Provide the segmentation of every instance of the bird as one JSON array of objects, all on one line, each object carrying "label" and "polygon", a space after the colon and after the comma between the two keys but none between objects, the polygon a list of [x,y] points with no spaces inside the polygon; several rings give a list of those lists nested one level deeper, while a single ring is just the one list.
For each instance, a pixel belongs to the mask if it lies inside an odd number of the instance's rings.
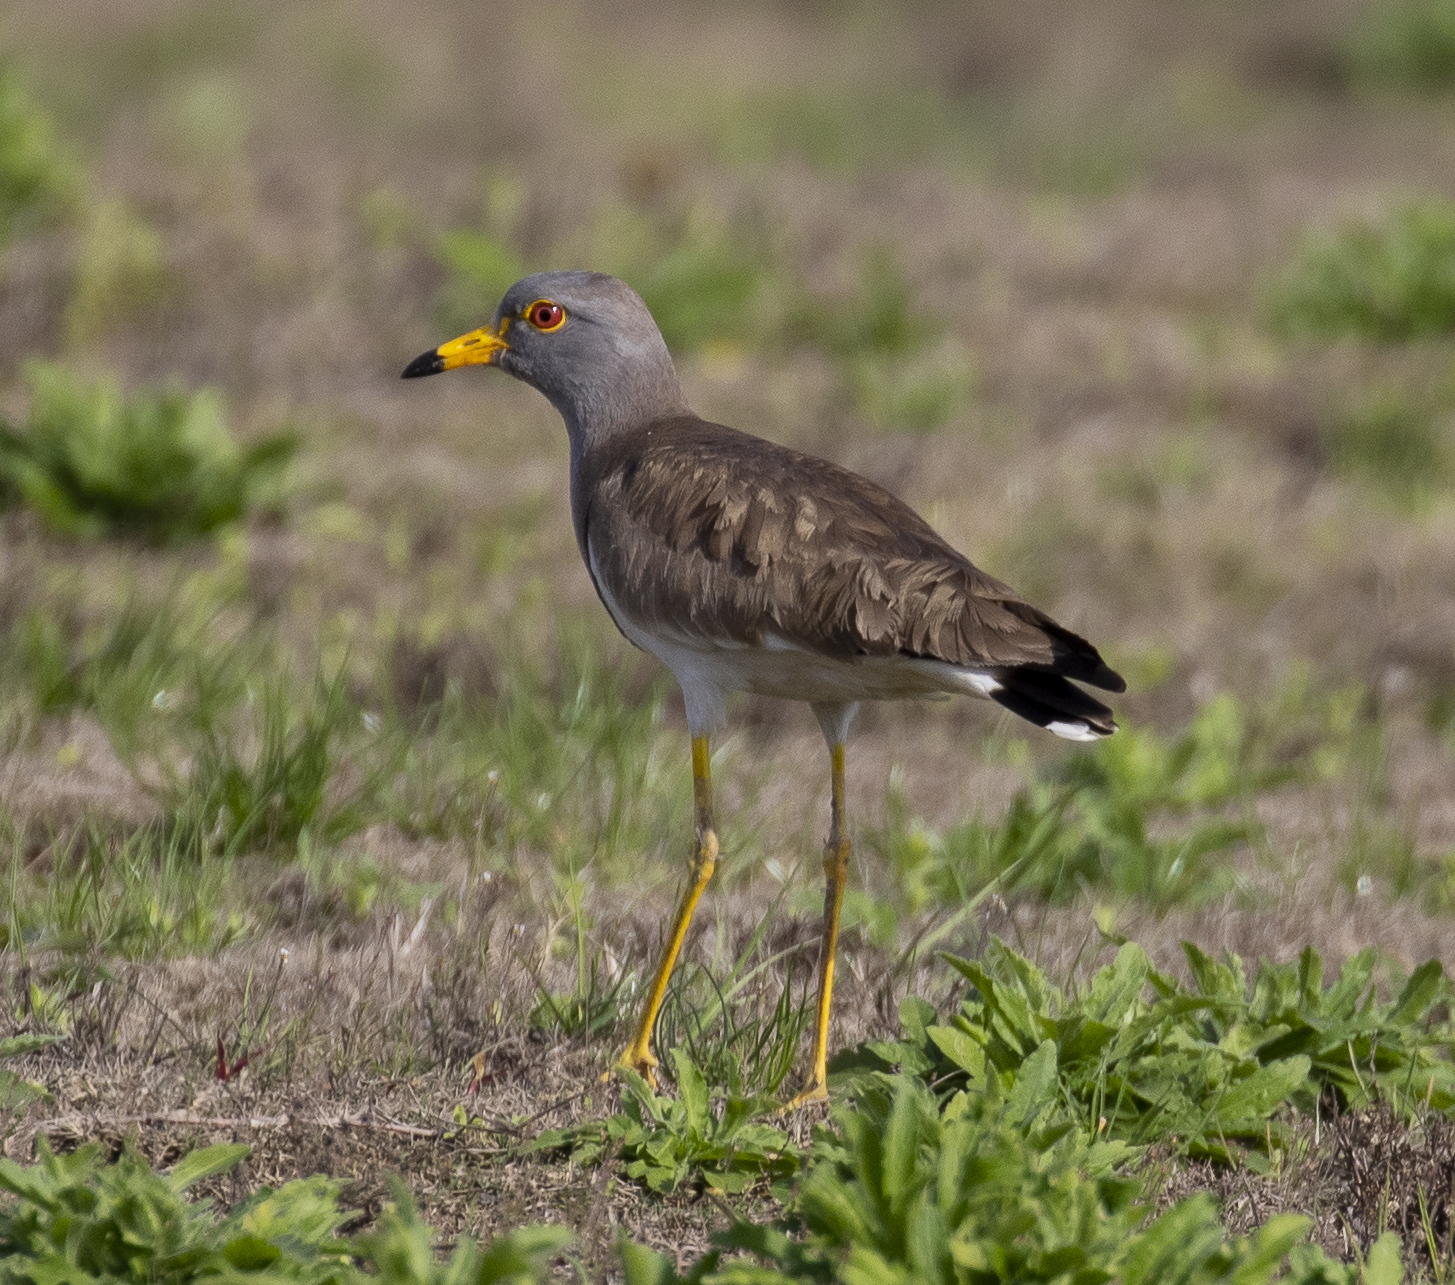
[{"label": "bird", "polygon": [[861,701],[963,695],[989,699],[1029,722],[1071,741],[1095,741],[1116,731],[1112,710],[1077,684],[1119,694],[1126,685],[1088,642],[968,561],[907,504],[878,484],[837,464],[696,416],[687,404],[669,350],[646,304],[627,283],[593,271],[546,271],[525,276],[507,290],[489,323],[418,356],[401,373],[408,380],[473,365],[493,366],[540,391],[562,416],[569,441],[570,508],[576,542],[598,596],[625,639],[663,662],[681,687],[691,742],[695,825],[687,880],[632,1036],[617,1062],[654,1084],[653,1030],[691,921],[719,860],[710,766],[711,740],[725,728],[728,695],[743,691],[808,703],[829,749],[830,803],[811,1068],[788,1109],[828,1098],[827,1057],[837,941],[851,852],[845,795],[845,742]]}]

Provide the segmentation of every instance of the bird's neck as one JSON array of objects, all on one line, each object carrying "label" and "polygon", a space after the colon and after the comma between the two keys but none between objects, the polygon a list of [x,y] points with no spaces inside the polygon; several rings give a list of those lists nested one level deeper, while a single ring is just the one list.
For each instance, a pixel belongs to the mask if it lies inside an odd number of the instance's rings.
[{"label": "bird's neck", "polygon": [[546,394],[563,417],[569,438],[572,512],[579,540],[583,538],[584,500],[582,482],[584,460],[618,434],[657,419],[692,414],[670,363],[661,369],[623,371],[616,380],[596,378],[588,386]]},{"label": "bird's neck", "polygon": [[571,443],[573,459],[592,450],[616,434],[657,418],[690,412],[672,366],[668,363],[661,368],[621,369],[606,377],[596,374],[591,380],[546,393],[563,417]]}]

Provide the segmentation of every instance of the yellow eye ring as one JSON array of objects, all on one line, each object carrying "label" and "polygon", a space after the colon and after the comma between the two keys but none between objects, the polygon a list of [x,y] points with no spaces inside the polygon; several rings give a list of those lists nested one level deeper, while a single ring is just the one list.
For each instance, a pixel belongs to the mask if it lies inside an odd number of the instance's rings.
[{"label": "yellow eye ring", "polygon": [[524,319],[537,330],[544,332],[554,331],[564,325],[566,318],[565,310],[559,304],[547,299],[540,299],[528,305],[523,314]]}]

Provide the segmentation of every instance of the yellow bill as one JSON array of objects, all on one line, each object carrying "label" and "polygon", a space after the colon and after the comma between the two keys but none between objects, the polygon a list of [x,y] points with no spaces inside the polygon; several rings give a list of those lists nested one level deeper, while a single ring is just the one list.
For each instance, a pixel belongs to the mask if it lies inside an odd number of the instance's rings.
[{"label": "yellow bill", "polygon": [[462,366],[478,364],[485,365],[494,364],[497,354],[509,347],[504,337],[510,323],[507,318],[502,320],[497,331],[488,326],[467,333],[415,358],[402,373],[402,378],[416,378],[439,373]]}]

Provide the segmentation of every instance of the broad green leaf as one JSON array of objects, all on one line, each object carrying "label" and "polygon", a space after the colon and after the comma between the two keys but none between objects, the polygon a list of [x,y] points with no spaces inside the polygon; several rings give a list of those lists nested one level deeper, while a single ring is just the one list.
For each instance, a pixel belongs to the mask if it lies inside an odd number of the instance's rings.
[{"label": "broad green leaf", "polygon": [[1304,948],[1299,957],[1298,967],[1300,998],[1300,1006],[1305,1013],[1312,1015],[1323,1013],[1324,993],[1322,983],[1322,959],[1317,950],[1311,945]]},{"label": "broad green leaf", "polygon": [[1128,941],[1120,947],[1113,963],[1098,971],[1082,1007],[1089,1015],[1102,1022],[1117,1026],[1141,995],[1151,970],[1150,961],[1140,946]]},{"label": "broad green leaf", "polygon": [[1216,1103],[1216,1119],[1223,1128],[1242,1126],[1265,1119],[1307,1080],[1311,1060],[1305,1056],[1298,1056],[1263,1067],[1231,1085]]},{"label": "broad green leaf", "polygon": [[1121,1278],[1125,1285],[1157,1285],[1165,1279],[1190,1276],[1189,1268],[1200,1266],[1216,1249],[1222,1237],[1212,1196],[1204,1193],[1181,1202],[1150,1224],[1143,1235],[1131,1244],[1122,1265]]},{"label": "broad green leaf", "polygon": [[984,1082],[986,1060],[983,1046],[963,1031],[951,1026],[930,1026],[925,1033],[939,1050],[955,1065],[968,1073],[973,1084]]},{"label": "broad green leaf", "polygon": [[926,1102],[924,1091],[917,1081],[902,1077],[896,1087],[890,1115],[883,1133],[882,1158],[882,1186],[891,1208],[900,1208],[910,1193],[923,1184],[916,1177],[927,1179],[928,1175],[917,1175],[922,1124],[934,1111]]},{"label": "broad green leaf", "polygon": [[1444,988],[1443,970],[1439,961],[1432,959],[1416,969],[1411,975],[1386,1019],[1389,1024],[1398,1026],[1419,1020]]},{"label": "broad green leaf", "polygon": [[1393,1231],[1385,1231],[1371,1247],[1365,1264],[1364,1285],[1401,1285],[1403,1274],[1400,1241]]},{"label": "broad green leaf", "polygon": [[232,1168],[250,1153],[251,1149],[247,1144],[217,1144],[190,1153],[175,1165],[166,1180],[172,1191],[180,1193],[201,1180]]},{"label": "broad green leaf", "polygon": [[663,1254],[629,1240],[623,1235],[618,1245],[626,1285],[677,1285],[682,1279],[676,1274],[674,1260]]},{"label": "broad green leaf", "polygon": [[1045,1040],[1022,1064],[1016,1074],[1007,1104],[1006,1115],[1009,1122],[1029,1124],[1047,1107],[1058,1103],[1057,1050],[1054,1041]]},{"label": "broad green leaf", "polygon": [[272,1264],[281,1256],[282,1250],[260,1237],[249,1235],[243,1235],[234,1238],[225,1245],[223,1252],[229,1264],[242,1271],[257,1271]]},{"label": "broad green leaf", "polygon": [[9,1037],[0,1041],[0,1059],[21,1056],[37,1051],[63,1041],[64,1036],[52,1034],[26,1034]]},{"label": "broad green leaf", "polygon": [[533,1225],[523,1227],[495,1240],[480,1253],[478,1266],[472,1285],[514,1285],[530,1280],[541,1280],[547,1277],[548,1258],[561,1252],[575,1239],[570,1229],[553,1225]]},{"label": "broad green leaf", "polygon": [[1232,955],[1227,963],[1216,962],[1191,942],[1183,941],[1182,949],[1200,993],[1207,997],[1241,1003],[1246,995],[1241,960]]},{"label": "broad green leaf", "polygon": [[1371,946],[1347,958],[1341,970],[1339,980],[1324,994],[1323,1012],[1332,1017],[1351,1017],[1358,1011],[1359,1001],[1369,987],[1376,961],[1376,951]]},{"label": "broad green leaf", "polygon": [[674,1048],[671,1052],[676,1073],[678,1092],[686,1113],[686,1122],[689,1129],[699,1137],[706,1137],[711,1130],[708,1095],[704,1077],[687,1052],[680,1048]]},{"label": "broad green leaf", "polygon": [[1230,1285],[1259,1285],[1273,1279],[1284,1259],[1294,1246],[1305,1239],[1313,1220],[1297,1214],[1279,1214],[1272,1217],[1262,1227],[1257,1229],[1249,1240],[1235,1272],[1229,1277]]}]

